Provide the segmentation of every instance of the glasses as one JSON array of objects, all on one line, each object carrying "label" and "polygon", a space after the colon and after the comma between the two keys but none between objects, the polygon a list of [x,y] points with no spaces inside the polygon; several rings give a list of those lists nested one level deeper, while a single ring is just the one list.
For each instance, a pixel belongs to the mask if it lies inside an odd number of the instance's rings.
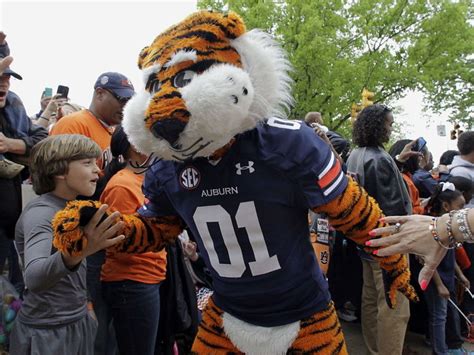
[{"label": "glasses", "polygon": [[112,91],[107,89],[103,89],[112,95],[120,104],[126,104],[129,100],[131,98],[122,97],[118,95]]}]

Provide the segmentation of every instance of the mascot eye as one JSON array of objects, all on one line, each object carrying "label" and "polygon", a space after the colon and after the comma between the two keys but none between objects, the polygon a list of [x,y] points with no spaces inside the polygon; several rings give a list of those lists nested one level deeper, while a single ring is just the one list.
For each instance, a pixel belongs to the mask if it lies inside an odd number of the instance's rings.
[{"label": "mascot eye", "polygon": [[151,83],[150,88],[150,93],[153,94],[154,94],[160,90],[161,86],[161,85],[160,81],[156,80],[155,80]]},{"label": "mascot eye", "polygon": [[178,88],[181,88],[189,84],[196,74],[194,71],[189,70],[185,70],[177,74],[174,78],[174,86]]},{"label": "mascot eye", "polygon": [[149,77],[145,86],[146,90],[148,90],[152,95],[159,91],[161,87],[161,84],[159,80],[157,79],[156,74],[151,74]]},{"label": "mascot eye", "polygon": [[152,83],[151,87],[151,91],[153,95],[154,94],[157,92],[161,89],[161,83],[157,80],[156,80]]}]

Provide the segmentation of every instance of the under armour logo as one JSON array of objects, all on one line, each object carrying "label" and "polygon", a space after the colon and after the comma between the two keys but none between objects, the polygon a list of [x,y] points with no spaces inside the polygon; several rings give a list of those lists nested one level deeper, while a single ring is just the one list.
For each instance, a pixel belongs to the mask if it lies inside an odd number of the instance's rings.
[{"label": "under armour logo", "polygon": [[248,165],[244,166],[240,166],[242,165],[239,163],[234,166],[238,169],[237,170],[236,174],[238,175],[242,175],[242,171],[244,170],[248,170],[250,174],[254,172],[255,172],[255,168],[253,168],[254,162],[252,161],[248,161]]}]

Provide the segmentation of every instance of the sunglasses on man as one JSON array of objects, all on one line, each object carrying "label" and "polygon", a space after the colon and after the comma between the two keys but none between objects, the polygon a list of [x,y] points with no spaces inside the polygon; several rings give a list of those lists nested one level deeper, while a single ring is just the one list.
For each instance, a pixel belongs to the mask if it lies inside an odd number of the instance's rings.
[{"label": "sunglasses on man", "polygon": [[108,92],[121,104],[126,104],[130,99],[131,98],[123,97],[122,97],[118,95],[114,92],[110,90],[106,89],[103,89]]}]

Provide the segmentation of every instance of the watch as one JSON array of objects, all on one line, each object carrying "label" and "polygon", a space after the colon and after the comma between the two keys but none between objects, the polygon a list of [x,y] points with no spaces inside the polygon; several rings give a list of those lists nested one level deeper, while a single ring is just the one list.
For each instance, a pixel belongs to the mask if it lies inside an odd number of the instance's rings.
[{"label": "watch", "polygon": [[400,160],[400,154],[398,154],[395,156],[395,160],[400,163],[404,163],[407,161],[404,161]]}]

